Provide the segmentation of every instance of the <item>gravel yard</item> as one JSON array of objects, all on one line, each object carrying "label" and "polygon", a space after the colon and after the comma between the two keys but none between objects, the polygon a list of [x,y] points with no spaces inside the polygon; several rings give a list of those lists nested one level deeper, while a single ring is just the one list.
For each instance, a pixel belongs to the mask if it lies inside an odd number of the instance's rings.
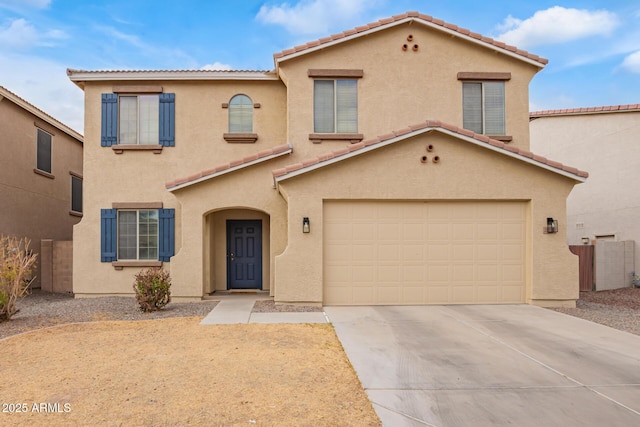
[{"label": "gravel yard", "polygon": [[607,291],[581,292],[576,308],[571,309],[565,308],[558,308],[553,310],[598,323],[617,329],[635,334],[640,336],[640,288],[624,288]]}]

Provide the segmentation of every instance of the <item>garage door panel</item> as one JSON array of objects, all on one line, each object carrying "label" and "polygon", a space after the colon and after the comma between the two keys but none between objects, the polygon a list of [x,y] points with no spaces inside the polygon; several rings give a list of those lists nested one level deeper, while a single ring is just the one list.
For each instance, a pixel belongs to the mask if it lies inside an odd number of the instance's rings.
[{"label": "garage door panel", "polygon": [[359,202],[325,202],[324,221],[324,300],[325,304],[434,304],[519,303],[524,302],[525,204],[516,202]]}]

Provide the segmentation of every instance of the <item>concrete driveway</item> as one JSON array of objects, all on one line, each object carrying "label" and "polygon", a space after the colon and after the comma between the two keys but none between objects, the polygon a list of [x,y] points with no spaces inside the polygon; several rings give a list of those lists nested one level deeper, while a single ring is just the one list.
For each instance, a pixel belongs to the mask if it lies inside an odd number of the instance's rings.
[{"label": "concrete driveway", "polygon": [[528,305],[422,306],[324,307],[326,312],[384,426],[563,426],[625,426],[640,425],[640,337],[570,316]]}]

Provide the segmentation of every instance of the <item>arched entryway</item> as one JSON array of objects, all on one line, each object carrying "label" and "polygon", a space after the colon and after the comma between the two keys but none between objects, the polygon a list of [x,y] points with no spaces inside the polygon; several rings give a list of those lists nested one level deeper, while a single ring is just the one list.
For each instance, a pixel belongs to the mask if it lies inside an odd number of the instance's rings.
[{"label": "arched entryway", "polygon": [[261,290],[265,291],[270,289],[270,216],[264,212],[246,208],[228,208],[207,213],[204,218],[204,273],[203,294],[207,295],[216,292],[234,290]]}]

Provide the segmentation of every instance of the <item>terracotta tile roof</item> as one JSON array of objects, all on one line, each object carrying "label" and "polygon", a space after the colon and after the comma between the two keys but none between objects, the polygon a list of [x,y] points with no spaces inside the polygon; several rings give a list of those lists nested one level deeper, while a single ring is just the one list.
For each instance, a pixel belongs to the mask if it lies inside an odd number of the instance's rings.
[{"label": "terracotta tile roof", "polygon": [[32,114],[36,116],[77,140],[82,144],[84,140],[83,135],[56,119],[37,107],[27,101],[11,91],[0,85],[0,98],[5,97],[15,104],[28,111]]},{"label": "terracotta tile roof", "polygon": [[579,108],[565,109],[547,110],[531,112],[530,114],[530,118],[534,118],[546,116],[571,115],[597,114],[604,113],[629,112],[640,111],[640,104],[630,104],[626,105],[621,105],[607,106],[593,107]]},{"label": "terracotta tile roof", "polygon": [[509,156],[517,158],[527,163],[536,165],[573,178],[579,181],[583,181],[588,177],[588,173],[535,154],[529,151],[518,148],[480,134],[435,120],[428,120],[421,123],[371,139],[352,144],[346,147],[272,171],[273,177],[276,182],[335,162],[349,158],[355,155],[388,145],[397,141],[430,131],[437,131],[465,139],[477,145],[497,151]]},{"label": "terracotta tile roof", "polygon": [[268,149],[263,150],[257,153],[233,160],[188,176],[167,182],[164,186],[170,191],[174,191],[194,184],[200,182],[249,166],[290,153],[294,150],[291,144],[285,144]]},{"label": "terracotta tile roof", "polygon": [[430,26],[434,26],[444,31],[456,33],[463,37],[467,37],[491,46],[539,63],[541,67],[547,64],[548,60],[539,56],[517,48],[515,47],[457,26],[418,12],[411,11],[403,14],[397,15],[349,30],[300,45],[274,54],[274,59],[276,63],[285,59],[290,55],[297,54],[316,47],[321,47],[326,44],[333,43],[352,36],[356,36],[367,31],[379,29],[396,25],[406,20],[420,21]]},{"label": "terracotta tile roof", "polygon": [[213,72],[218,73],[232,74],[235,73],[248,73],[263,74],[273,72],[269,70],[230,70],[222,69],[218,70],[210,69],[163,69],[139,70],[133,69],[111,70],[82,70],[69,68],[67,71],[67,75],[71,75],[77,73],[96,73],[105,74],[112,73],[110,74],[127,73],[137,73],[142,74],[147,73],[152,74],[173,73],[177,74],[184,73],[199,73],[204,74]]}]

